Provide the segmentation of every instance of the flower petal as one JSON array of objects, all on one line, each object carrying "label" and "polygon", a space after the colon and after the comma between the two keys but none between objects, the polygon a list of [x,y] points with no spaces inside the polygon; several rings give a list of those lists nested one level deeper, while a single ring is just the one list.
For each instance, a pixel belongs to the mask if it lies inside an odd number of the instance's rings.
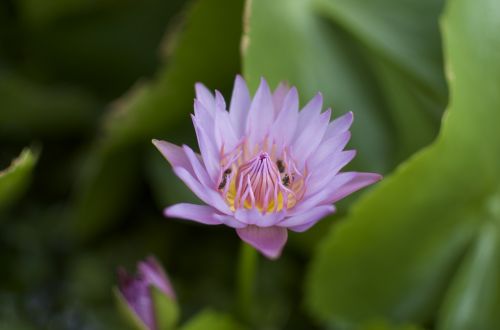
[{"label": "flower petal", "polygon": [[213,182],[217,181],[219,174],[219,153],[217,152],[217,148],[214,142],[213,134],[211,136],[207,131],[207,129],[213,133],[213,128],[214,127],[208,127],[198,120],[196,116],[192,116],[192,119],[196,134],[197,138],[198,144],[203,161],[209,175]]},{"label": "flower petal", "polygon": [[294,87],[290,89],[283,102],[282,107],[273,125],[270,135],[271,140],[279,147],[278,154],[284,146],[288,145],[291,143],[296,131],[299,119],[299,101],[297,89]]},{"label": "flower petal", "polygon": [[218,225],[223,224],[213,216],[217,213],[212,207],[204,205],[200,205],[185,203],[179,203],[181,204],[176,204],[169,207],[164,210],[164,215],[168,217],[189,220],[209,225]]},{"label": "flower petal", "polygon": [[354,158],[356,154],[356,150],[346,150],[332,155],[324,160],[323,162],[315,167],[313,172],[308,180],[307,185],[308,191],[304,197],[307,197],[313,194],[327,186],[330,185],[331,181],[338,173],[341,169],[345,166]]},{"label": "flower petal", "polygon": [[174,299],[176,298],[175,292],[169,278],[160,264],[154,257],[150,256],[144,261],[138,262],[138,271],[142,276],[143,280],[159,289],[168,296]]},{"label": "flower petal", "polygon": [[208,174],[205,167],[203,167],[198,157],[191,148],[186,145],[183,145],[183,149],[186,156],[193,170],[193,172],[196,177],[200,183],[206,186],[210,187],[214,185],[214,183],[208,175]]},{"label": "flower petal", "polygon": [[283,248],[287,240],[288,234],[286,228],[278,227],[267,227],[265,228],[252,225],[240,229],[236,229],[237,233],[242,240],[252,246],[270,259],[277,259],[281,254]]},{"label": "flower petal", "polygon": [[348,130],[349,130],[350,127],[353,121],[353,113],[351,112],[347,112],[347,113],[337,118],[328,125],[327,131],[324,138],[327,139],[337,136],[342,133]]},{"label": "flower petal", "polygon": [[276,116],[282,109],[284,100],[290,89],[288,86],[288,84],[284,82],[280,82],[276,89],[274,91],[272,96],[275,113]]},{"label": "flower petal", "polygon": [[350,139],[351,135],[350,131],[346,131],[337,136],[323,140],[316,150],[310,157],[307,161],[308,168],[312,169],[317,167],[327,159],[340,152],[345,148]]},{"label": "flower petal", "polygon": [[232,213],[228,206],[225,202],[220,194],[210,188],[203,185],[191,175],[188,171],[181,167],[174,167],[173,169],[175,174],[189,187],[194,194],[204,202],[209,205],[215,208],[222,213],[226,214],[230,214]]},{"label": "flower petal", "polygon": [[224,152],[232,151],[239,143],[239,139],[234,129],[227,111],[217,111],[215,115],[215,141],[218,150],[223,150],[224,147]]},{"label": "flower petal", "polygon": [[320,189],[309,195],[304,197],[299,204],[292,209],[288,211],[290,216],[299,214],[308,210],[320,204],[331,204],[330,200],[333,194],[345,184],[352,180],[356,175],[355,173],[351,172],[347,172],[345,173],[341,173],[335,176],[327,185],[324,189]]},{"label": "flower petal", "polygon": [[332,203],[337,201],[356,191],[374,183],[382,179],[382,175],[376,173],[356,172],[345,172],[348,173],[355,173],[354,177],[347,183],[342,186],[332,195],[330,200]]},{"label": "flower petal", "polygon": [[331,114],[331,109],[327,109],[326,111],[312,118],[307,125],[303,126],[302,130],[297,136],[292,148],[293,154],[297,157],[296,161],[300,169],[304,165],[310,154],[315,152],[322,140],[328,126]]},{"label": "flower petal", "polygon": [[282,227],[286,227],[292,230],[299,232],[307,230],[324,217],[336,211],[334,205],[322,205],[313,208],[307,211],[288,218],[281,222],[276,225]]},{"label": "flower petal", "polygon": [[250,95],[246,84],[243,78],[239,75],[237,75],[235,81],[230,105],[229,114],[234,130],[239,138],[245,134],[245,130],[247,118],[251,101]]},{"label": "flower petal", "polygon": [[297,132],[302,132],[304,128],[308,125],[310,121],[317,117],[321,112],[323,104],[323,98],[321,93],[317,93],[303,108],[299,113],[299,123]]},{"label": "flower petal", "polygon": [[182,167],[189,171],[192,174],[194,174],[189,160],[184,152],[183,148],[166,141],[153,139],[152,142],[170,164],[173,167]]},{"label": "flower petal", "polygon": [[258,210],[254,208],[250,209],[239,208],[235,211],[234,215],[236,219],[240,221],[249,225],[256,225],[260,227],[268,227],[273,226],[280,221],[285,218],[286,213],[285,209],[279,212],[270,212],[263,214]]},{"label": "flower petal", "polygon": [[252,145],[261,143],[269,132],[274,119],[274,109],[271,92],[266,81],[262,78],[260,84],[251,104],[249,111],[246,130],[249,141]]},{"label": "flower petal", "polygon": [[196,83],[195,86],[196,98],[205,108],[210,113],[213,117],[213,115],[215,111],[215,102],[214,95],[201,83]]}]

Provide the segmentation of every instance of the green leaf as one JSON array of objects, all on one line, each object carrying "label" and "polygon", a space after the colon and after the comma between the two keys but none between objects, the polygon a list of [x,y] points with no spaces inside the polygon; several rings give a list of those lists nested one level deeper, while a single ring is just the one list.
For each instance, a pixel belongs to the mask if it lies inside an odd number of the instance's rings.
[{"label": "green leaf", "polygon": [[356,330],[424,330],[424,329],[418,326],[409,324],[404,324],[394,325],[382,320],[376,320],[374,321],[369,321],[365,323],[359,327],[356,328]]},{"label": "green leaf", "polygon": [[2,211],[20,197],[26,189],[30,181],[33,170],[37,160],[37,155],[28,149],[25,149],[12,163],[8,168],[0,172],[0,211]]},{"label": "green leaf", "polygon": [[491,220],[484,224],[479,235],[478,240],[473,248],[466,257],[451,285],[446,295],[440,317],[438,329],[443,330],[492,329],[497,328],[500,324],[500,316],[498,312],[500,308],[500,223],[497,218]]},{"label": "green leaf", "polygon": [[94,122],[98,107],[95,100],[78,88],[48,86],[34,82],[14,73],[2,72],[0,76],[0,96],[2,111],[0,111],[0,136],[9,138],[22,139],[31,139],[35,137],[53,137],[75,135],[89,130]]},{"label": "green leaf", "polygon": [[[489,307],[476,317],[485,325],[498,324],[492,314],[487,311],[498,306],[498,292],[485,289],[476,290],[474,279],[479,270],[470,267],[483,267],[483,285],[487,288],[498,287],[497,262],[486,267],[482,258],[498,260],[497,233],[483,239],[485,223],[500,221],[499,196],[500,132],[497,127],[500,120],[500,63],[498,59],[500,46],[500,3],[494,0],[483,0],[472,2],[465,0],[451,0],[443,23],[447,64],[447,73],[451,91],[451,100],[439,138],[432,146],[413,157],[356,204],[345,221],[334,227],[322,243],[312,264],[308,279],[308,305],[312,313],[320,319],[353,324],[376,317],[382,317],[397,322],[428,322],[436,317],[445,293],[447,297],[442,319],[444,325],[453,325],[452,329],[465,329],[471,320],[459,310],[463,306],[456,299],[473,296]],[[466,252],[475,244],[481,252]],[[461,270],[449,289],[450,281],[457,273],[457,267]],[[464,253],[470,256],[463,260]]]},{"label": "green leaf", "polygon": [[[194,83],[199,80],[210,86],[215,86],[225,89],[232,85],[239,63],[238,45],[241,32],[241,23],[242,1],[232,1],[228,3],[222,0],[199,0],[191,5],[178,36],[169,40],[168,47],[172,53],[167,64],[159,73],[155,81],[137,87],[118,102],[105,123],[105,138],[97,141],[87,157],[85,171],[80,179],[81,184],[77,190],[75,218],[72,225],[74,234],[85,239],[111,226],[127,211],[127,206],[135,199],[134,192],[142,163],[143,148],[152,148],[151,139],[169,136],[173,130],[186,126],[190,122],[189,114],[192,110],[192,102],[194,95]],[[158,180],[152,180],[152,184],[157,184]],[[164,163],[166,172],[169,167]]]},{"label": "green leaf", "polygon": [[217,312],[210,310],[205,310],[190,320],[183,326],[180,328],[183,330],[235,330],[244,329],[241,325],[237,324],[230,316]]},{"label": "green leaf", "polygon": [[358,160],[365,168],[384,172],[419,148],[431,142],[437,131],[439,116],[446,103],[446,89],[441,67],[441,56],[437,20],[442,1],[427,0],[423,1],[409,0],[402,1],[386,0],[367,1],[357,0],[318,0],[278,1],[255,0],[250,2],[248,13],[249,21],[243,41],[244,59],[244,72],[251,85],[255,86],[260,76],[265,76],[273,85],[284,79],[298,87],[303,102],[318,91],[323,92],[326,106],[333,106],[340,113],[352,110],[356,116],[353,131],[352,145],[359,150]]},{"label": "green leaf", "polygon": [[176,328],[177,323],[179,319],[179,307],[176,301],[172,298],[165,294],[156,287],[151,287],[151,294],[153,299],[155,311],[155,317],[158,330],[171,330]]}]

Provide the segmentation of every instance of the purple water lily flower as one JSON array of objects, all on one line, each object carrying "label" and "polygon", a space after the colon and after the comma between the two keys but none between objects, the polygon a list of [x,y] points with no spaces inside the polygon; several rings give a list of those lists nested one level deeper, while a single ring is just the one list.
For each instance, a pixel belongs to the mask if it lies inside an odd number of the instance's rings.
[{"label": "purple water lily flower", "polygon": [[118,283],[119,291],[128,304],[128,306],[145,325],[146,329],[153,330],[157,329],[153,299],[151,291],[151,287],[155,287],[170,298],[175,299],[175,293],[168,277],[157,260],[153,257],[149,257],[144,261],[139,262],[137,267],[138,271],[136,276],[131,276],[123,269],[118,269]]},{"label": "purple water lily flower", "polygon": [[196,84],[193,121],[201,154],[197,154],[187,146],[179,147],[165,141],[153,140],[154,144],[169,162],[175,173],[206,205],[198,205],[183,203],[166,208],[164,212],[166,216],[196,221],[208,225],[225,225],[235,228],[240,238],[271,259],[278,258],[287,240],[287,230],[302,232],[308,229],[325,216],[335,211],[333,203],[354,192],[381,179],[379,173],[339,172],[342,168],[354,158],[355,150],[343,150],[350,138],[349,130],[354,115],[350,112],[330,122],[331,110],[322,111],[322,97],[319,92],[300,112],[298,94],[295,87],[289,88],[282,82],[272,94],[264,78],[252,100],[243,77],[237,76],[228,112],[223,96],[217,91],[213,94],[201,83]]}]

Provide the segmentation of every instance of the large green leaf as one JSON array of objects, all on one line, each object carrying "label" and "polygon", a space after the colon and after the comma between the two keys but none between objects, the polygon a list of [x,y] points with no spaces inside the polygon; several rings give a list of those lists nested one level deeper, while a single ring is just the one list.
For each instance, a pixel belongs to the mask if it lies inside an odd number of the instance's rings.
[{"label": "large green leaf", "polygon": [[[500,132],[497,127],[500,120],[500,63],[498,59],[500,52],[500,3],[494,0],[450,0],[443,23],[446,47],[447,73],[451,91],[451,100],[439,138],[432,146],[413,157],[358,203],[344,222],[334,227],[322,243],[312,265],[308,280],[308,305],[312,313],[320,319],[344,323],[354,323],[375,317],[385,317],[394,321],[428,322],[435,318],[444,296],[446,303],[440,316],[442,329],[470,329],[468,324],[474,324],[474,329],[495,329],[499,327],[498,318],[491,310],[498,309],[498,265],[499,245],[498,238],[499,204]],[[481,313],[467,310],[473,301],[481,301]],[[449,289],[450,280],[457,275]]]},{"label": "large green leaf", "polygon": [[0,211],[2,211],[19,197],[25,190],[30,180],[33,169],[36,163],[37,157],[33,152],[28,149],[25,149],[18,158],[13,161],[10,167],[0,172]]},{"label": "large green leaf", "polygon": [[190,320],[183,326],[180,328],[183,330],[240,330],[244,329],[241,325],[237,324],[230,316],[217,312],[210,310],[205,310]]},{"label": "large green leaf", "polygon": [[[87,171],[82,176],[76,199],[76,209],[73,230],[77,235],[85,238],[109,226],[126,212],[128,207],[133,201],[142,154],[142,147],[153,149],[150,139],[169,137],[171,132],[189,122],[189,114],[192,110],[192,102],[194,95],[194,82],[199,81],[224,89],[231,85],[239,64],[238,48],[241,29],[242,1],[232,1],[228,3],[222,0],[198,0],[190,6],[183,25],[178,35],[171,35],[167,47],[171,53],[167,64],[159,73],[155,81],[137,87],[128,95],[117,102],[114,110],[106,122],[104,138],[96,142],[88,157],[85,167]],[[153,184],[161,180],[152,180]]]},{"label": "large green leaf", "polygon": [[31,139],[35,137],[75,136],[90,129],[97,114],[98,105],[94,98],[77,88],[61,86],[48,86],[29,80],[22,76],[1,70],[0,75],[0,136],[9,139]]},{"label": "large green leaf", "polygon": [[428,0],[423,1],[409,0],[402,1],[388,0],[365,1],[361,0],[316,0],[278,1],[255,0],[249,3],[248,13],[249,21],[243,42],[244,58],[244,72],[251,85],[255,87],[260,76],[265,76],[273,85],[284,79],[297,86],[302,98],[309,98],[318,91],[323,91],[326,105],[333,106],[339,112],[354,111],[356,119],[353,129],[353,146],[359,150],[358,161],[367,169],[385,172],[400,160],[431,141],[437,131],[439,115],[445,105],[446,91],[442,69],[437,19],[441,9],[442,1]]}]

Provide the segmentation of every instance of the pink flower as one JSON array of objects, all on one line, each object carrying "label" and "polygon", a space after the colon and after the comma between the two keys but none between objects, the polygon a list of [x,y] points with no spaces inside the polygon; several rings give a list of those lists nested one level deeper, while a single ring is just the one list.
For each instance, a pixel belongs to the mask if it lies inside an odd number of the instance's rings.
[{"label": "pink flower", "polygon": [[348,113],[330,122],[331,109],[322,112],[322,97],[319,93],[300,111],[296,87],[289,88],[283,83],[272,94],[264,78],[252,100],[243,77],[237,76],[228,112],[223,96],[217,91],[213,94],[202,84],[195,84],[196,96],[192,118],[201,154],[197,154],[187,146],[179,147],[165,141],[153,140],[154,144],[169,162],[177,176],[207,205],[177,204],[165,209],[166,216],[196,221],[204,224],[215,225],[223,224],[235,228],[240,238],[271,259],[278,258],[287,240],[287,230],[301,232],[308,229],[325,216],[335,211],[333,203],[354,192],[381,179],[380,174],[339,171],[355,157],[355,150],[343,150],[350,138],[349,128],[353,120],[353,113]]},{"label": "pink flower", "polygon": [[118,280],[119,292],[128,305],[128,308],[137,316],[140,321],[144,323],[146,329],[156,330],[157,328],[154,302],[152,296],[151,287],[155,287],[161,292],[172,299],[175,299],[175,294],[169,279],[159,263],[152,256],[138,263],[138,272],[136,276],[131,276],[123,269],[118,269]]}]

